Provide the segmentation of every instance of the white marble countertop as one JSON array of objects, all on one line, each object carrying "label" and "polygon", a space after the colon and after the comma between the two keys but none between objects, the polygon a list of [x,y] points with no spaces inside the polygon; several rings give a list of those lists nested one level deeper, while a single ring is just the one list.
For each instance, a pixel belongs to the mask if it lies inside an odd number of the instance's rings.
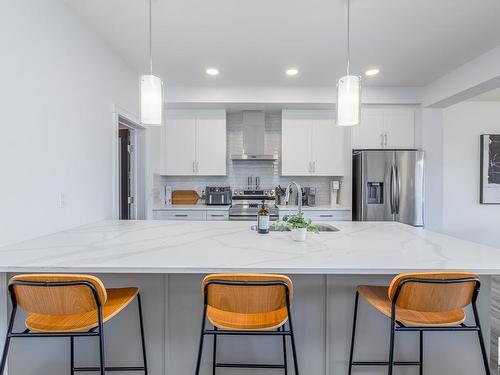
[{"label": "white marble countertop", "polygon": [[103,221],[12,245],[0,248],[0,272],[82,272],[105,273],[198,273],[221,272],[278,272],[292,274],[393,274],[413,270],[418,271],[442,269],[455,270],[470,270],[486,275],[500,274],[500,250],[398,223],[348,222],[332,222],[340,231],[311,234],[305,243],[294,242],[289,233],[284,232],[261,235],[250,230],[251,222],[154,221]]},{"label": "white marble countertop", "polygon": [[229,209],[229,205],[216,205],[194,204],[190,205],[182,204],[176,204],[178,205],[164,206],[160,206],[153,208],[153,211],[164,211],[187,210],[200,210],[205,211],[209,210],[220,211],[228,211]]},{"label": "white marble countertop", "polygon": [[[302,210],[305,211],[351,211],[350,207],[337,206],[331,205],[318,205],[314,206],[302,206]],[[278,205],[278,207],[281,211],[285,212],[286,211],[298,211],[298,206],[296,205]]]}]

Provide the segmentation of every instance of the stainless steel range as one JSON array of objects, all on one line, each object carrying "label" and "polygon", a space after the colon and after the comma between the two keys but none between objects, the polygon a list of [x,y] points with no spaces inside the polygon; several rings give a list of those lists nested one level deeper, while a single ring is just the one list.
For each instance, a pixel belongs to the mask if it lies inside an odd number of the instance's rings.
[{"label": "stainless steel range", "polygon": [[270,215],[270,220],[278,220],[279,216],[279,210],[276,204],[276,198],[274,189],[255,190],[253,189],[233,189],[232,204],[229,210],[229,220],[252,221],[257,221],[257,214],[262,204],[263,200]]}]

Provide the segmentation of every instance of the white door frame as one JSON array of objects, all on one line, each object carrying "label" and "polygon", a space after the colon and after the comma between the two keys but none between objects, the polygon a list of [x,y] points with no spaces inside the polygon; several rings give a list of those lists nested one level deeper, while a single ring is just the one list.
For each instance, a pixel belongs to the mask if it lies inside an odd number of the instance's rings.
[{"label": "white door frame", "polygon": [[132,206],[131,219],[138,219],[145,218],[146,205],[145,182],[146,161],[145,140],[145,132],[146,128],[142,126],[140,120],[134,115],[120,107],[115,105],[112,118],[112,179],[111,183],[112,189],[112,206],[111,219],[119,219],[120,205],[120,186],[119,153],[118,132],[120,123],[131,130],[130,136],[131,142],[134,147],[131,160],[133,174],[134,178],[131,188],[135,200]]}]

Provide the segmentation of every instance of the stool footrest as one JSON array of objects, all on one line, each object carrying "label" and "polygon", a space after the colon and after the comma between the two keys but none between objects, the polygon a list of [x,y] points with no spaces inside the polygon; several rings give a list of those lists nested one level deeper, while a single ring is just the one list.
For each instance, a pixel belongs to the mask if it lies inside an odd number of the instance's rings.
[{"label": "stool footrest", "polygon": [[260,364],[240,363],[217,363],[216,362],[215,367],[230,368],[258,368],[279,369],[284,369],[285,367],[284,365],[264,364]]},{"label": "stool footrest", "polygon": [[[112,367],[105,367],[105,371],[145,371],[145,367],[139,367],[121,366],[119,367],[116,366]],[[100,367],[76,367],[72,369],[76,372],[96,372],[100,371]]]},{"label": "stool footrest", "polygon": [[291,335],[291,331],[278,331],[256,330],[204,330],[202,334],[209,335],[258,335],[281,336],[286,336]]},{"label": "stool footrest", "polygon": [[[388,366],[390,362],[384,361],[357,361],[352,363],[353,366]],[[397,361],[393,363],[396,366],[419,366],[421,362],[405,361],[407,362]]]}]

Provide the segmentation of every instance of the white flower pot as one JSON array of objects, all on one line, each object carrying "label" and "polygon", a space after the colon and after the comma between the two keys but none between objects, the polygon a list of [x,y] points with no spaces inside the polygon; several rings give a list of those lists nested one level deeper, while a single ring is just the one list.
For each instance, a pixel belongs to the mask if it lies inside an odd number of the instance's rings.
[{"label": "white flower pot", "polygon": [[299,228],[295,229],[292,229],[291,233],[292,235],[292,239],[295,241],[299,242],[303,242],[306,240],[307,234],[307,229],[305,228]]}]

